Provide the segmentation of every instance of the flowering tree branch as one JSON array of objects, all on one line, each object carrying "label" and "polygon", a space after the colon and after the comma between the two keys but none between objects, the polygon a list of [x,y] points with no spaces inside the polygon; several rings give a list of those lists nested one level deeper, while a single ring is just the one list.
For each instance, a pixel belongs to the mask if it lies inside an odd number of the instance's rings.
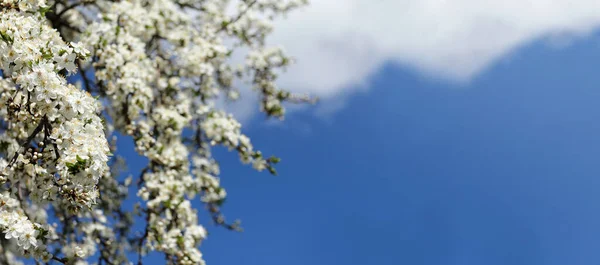
[{"label": "flowering tree branch", "polygon": [[[204,204],[214,224],[231,230],[242,231],[239,222],[227,223],[221,211],[227,193],[220,183],[220,168],[212,153],[214,146],[222,146],[237,154],[242,162],[260,171],[265,170],[275,175],[278,158],[263,156],[242,132],[242,125],[216,103],[223,98],[235,101],[239,96],[236,86],[240,82],[252,87],[260,97],[260,108],[268,117],[283,118],[285,114],[284,102],[297,103],[313,102],[313,98],[288,92],[276,86],[278,75],[294,61],[282,49],[267,46],[265,40],[272,31],[271,19],[307,4],[305,0],[122,0],[0,0],[0,234],[0,264],[13,264],[30,257],[38,264],[130,264],[129,254],[137,253],[137,265],[143,264],[143,257],[150,252],[163,252],[166,264],[204,264],[199,247],[208,234],[198,218],[194,200]],[[116,135],[123,135],[134,143],[136,152],[148,160],[148,165],[139,173],[127,171],[125,159],[117,155]],[[240,64],[231,61],[233,52],[246,53],[245,62]],[[123,207],[125,200],[138,202],[133,210]],[[139,220],[143,225],[139,227],[132,225]]]}]

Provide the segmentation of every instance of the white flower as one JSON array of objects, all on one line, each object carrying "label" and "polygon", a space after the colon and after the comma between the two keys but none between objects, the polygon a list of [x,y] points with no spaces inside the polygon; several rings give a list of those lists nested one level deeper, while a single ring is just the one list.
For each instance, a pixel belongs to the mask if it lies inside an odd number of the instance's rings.
[{"label": "white flower", "polygon": [[36,238],[39,232],[31,227],[28,227],[26,231],[24,231],[22,236],[20,236],[19,241],[21,247],[26,250],[33,246],[34,248],[37,247],[37,240]]},{"label": "white flower", "polygon": [[[278,0],[238,1],[238,7],[221,0],[85,1],[79,3],[49,2],[42,0],[0,0],[0,118],[5,126],[0,133],[0,183],[7,192],[0,194],[0,231],[14,247],[0,246],[9,263],[21,257],[33,258],[37,262],[50,260],[53,256],[48,250],[57,250],[56,258],[83,265],[92,256],[99,255],[107,260],[127,260],[126,249],[140,252],[159,251],[168,255],[179,265],[203,265],[202,254],[198,248],[207,235],[192,201],[197,194],[209,207],[211,216],[224,223],[216,207],[226,198],[227,192],[221,185],[219,163],[212,157],[210,144],[223,146],[237,153],[243,163],[251,164],[257,170],[271,169],[271,160],[265,160],[243,133],[241,124],[219,104],[221,98],[237,99],[239,94],[234,86],[239,81],[250,81],[260,97],[261,109],[270,116],[282,118],[285,113],[284,101],[299,99],[275,85],[278,73],[292,61],[280,48],[265,47],[266,39],[272,30],[271,19],[303,4],[306,0]],[[137,152],[149,161],[148,167],[137,180],[117,178],[120,157],[110,158],[109,154],[116,146],[106,140],[116,132],[132,137]],[[145,238],[131,246],[117,236],[134,218],[121,210],[130,188],[136,184],[141,186],[137,193],[143,203],[134,209],[147,220]],[[238,67],[229,64],[232,53],[247,53],[246,64]],[[56,13],[51,21],[43,14],[51,8]],[[66,75],[75,74],[79,69],[79,76],[67,79]],[[68,84],[76,79],[81,85]]]},{"label": "white flower", "polygon": [[68,72],[73,73],[75,72],[77,67],[76,66],[74,61],[76,57],[76,53],[66,53],[56,58],[57,66],[60,68],[66,69]]},{"label": "white flower", "polygon": [[90,51],[85,48],[82,43],[78,42],[70,42],[71,47],[72,47],[74,52],[82,56],[86,56],[90,54]]}]

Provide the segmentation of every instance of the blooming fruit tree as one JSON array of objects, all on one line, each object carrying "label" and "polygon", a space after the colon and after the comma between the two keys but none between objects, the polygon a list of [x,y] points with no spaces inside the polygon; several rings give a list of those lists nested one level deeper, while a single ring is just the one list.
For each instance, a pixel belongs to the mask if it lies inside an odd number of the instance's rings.
[{"label": "blooming fruit tree", "polygon": [[[191,206],[194,200],[204,203],[213,223],[234,230],[240,230],[238,222],[227,222],[219,209],[227,193],[220,185],[218,164],[211,155],[211,147],[221,145],[238,154],[242,162],[274,174],[278,158],[263,156],[242,132],[240,123],[223,109],[223,101],[233,101],[239,97],[238,86],[252,87],[259,97],[260,109],[270,117],[284,118],[284,102],[308,102],[310,98],[282,90],[276,84],[277,76],[293,61],[280,48],[267,46],[266,39],[272,31],[271,20],[306,4],[304,0],[0,0],[0,264],[143,264],[143,255],[160,251],[166,259],[159,264],[204,264],[199,247],[208,234],[197,218],[200,210]],[[116,154],[115,135],[121,135],[134,142],[136,151],[148,161],[143,170],[122,178],[125,160]],[[133,210],[124,210],[125,200],[137,201]],[[144,220],[143,224],[132,225],[136,220]]]}]

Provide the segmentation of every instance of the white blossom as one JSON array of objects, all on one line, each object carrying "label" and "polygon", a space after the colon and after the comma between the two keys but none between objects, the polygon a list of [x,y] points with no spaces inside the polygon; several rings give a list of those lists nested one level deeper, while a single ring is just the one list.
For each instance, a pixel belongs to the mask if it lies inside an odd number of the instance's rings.
[{"label": "white blossom", "polygon": [[[284,118],[284,102],[308,102],[310,98],[285,92],[276,85],[277,75],[294,61],[284,53],[282,48],[266,46],[266,38],[273,29],[271,19],[306,4],[306,0],[267,0],[245,1],[133,0],[117,1],[95,0],[0,0],[0,185],[0,231],[6,240],[0,243],[0,260],[17,265],[20,258],[32,258],[41,261],[53,260],[67,264],[92,264],[92,256],[107,264],[132,264],[130,252],[137,252],[142,256],[152,251],[164,252],[170,264],[205,264],[199,247],[208,234],[201,221],[215,223],[233,230],[240,230],[238,222],[228,223],[219,210],[227,195],[220,181],[220,169],[211,152],[212,146],[223,146],[237,153],[242,161],[259,171],[267,170],[275,175],[276,157],[266,157],[254,148],[249,138],[242,133],[242,124],[216,104],[222,98],[235,100],[242,96],[234,85],[236,79],[249,83],[261,97],[260,109],[270,117]],[[136,152],[149,161],[144,170],[122,180],[119,176],[125,164],[124,158],[111,154],[117,151],[115,138],[119,133],[133,140]],[[130,213],[122,206],[132,187],[140,188],[135,192],[142,202]],[[212,220],[200,220],[192,202],[197,199],[206,205]],[[247,53],[245,65],[230,65],[233,51]],[[132,226],[141,217],[145,227],[141,232]]]}]

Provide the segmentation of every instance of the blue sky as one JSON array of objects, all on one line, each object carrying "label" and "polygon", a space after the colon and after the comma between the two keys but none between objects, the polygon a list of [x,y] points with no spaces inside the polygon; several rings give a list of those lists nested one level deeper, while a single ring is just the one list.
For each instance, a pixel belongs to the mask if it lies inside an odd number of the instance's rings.
[{"label": "blue sky", "polygon": [[412,70],[393,63],[386,64],[368,79],[368,90],[347,96],[344,108],[325,119],[314,115],[319,106],[292,113],[281,126],[266,125],[261,117],[255,118],[246,129],[254,144],[268,154],[276,154],[282,158],[278,177],[258,173],[238,163],[235,155],[220,150],[217,154],[222,163],[222,180],[230,196],[223,209],[229,218],[241,218],[246,232],[234,233],[209,225],[209,237],[201,248],[209,265],[380,264],[443,265],[568,264],[600,264],[600,207],[598,203],[600,142],[600,78],[597,68],[600,57],[600,41],[593,36],[559,49],[548,46],[545,41],[534,42],[514,52],[466,84],[427,78]]}]

